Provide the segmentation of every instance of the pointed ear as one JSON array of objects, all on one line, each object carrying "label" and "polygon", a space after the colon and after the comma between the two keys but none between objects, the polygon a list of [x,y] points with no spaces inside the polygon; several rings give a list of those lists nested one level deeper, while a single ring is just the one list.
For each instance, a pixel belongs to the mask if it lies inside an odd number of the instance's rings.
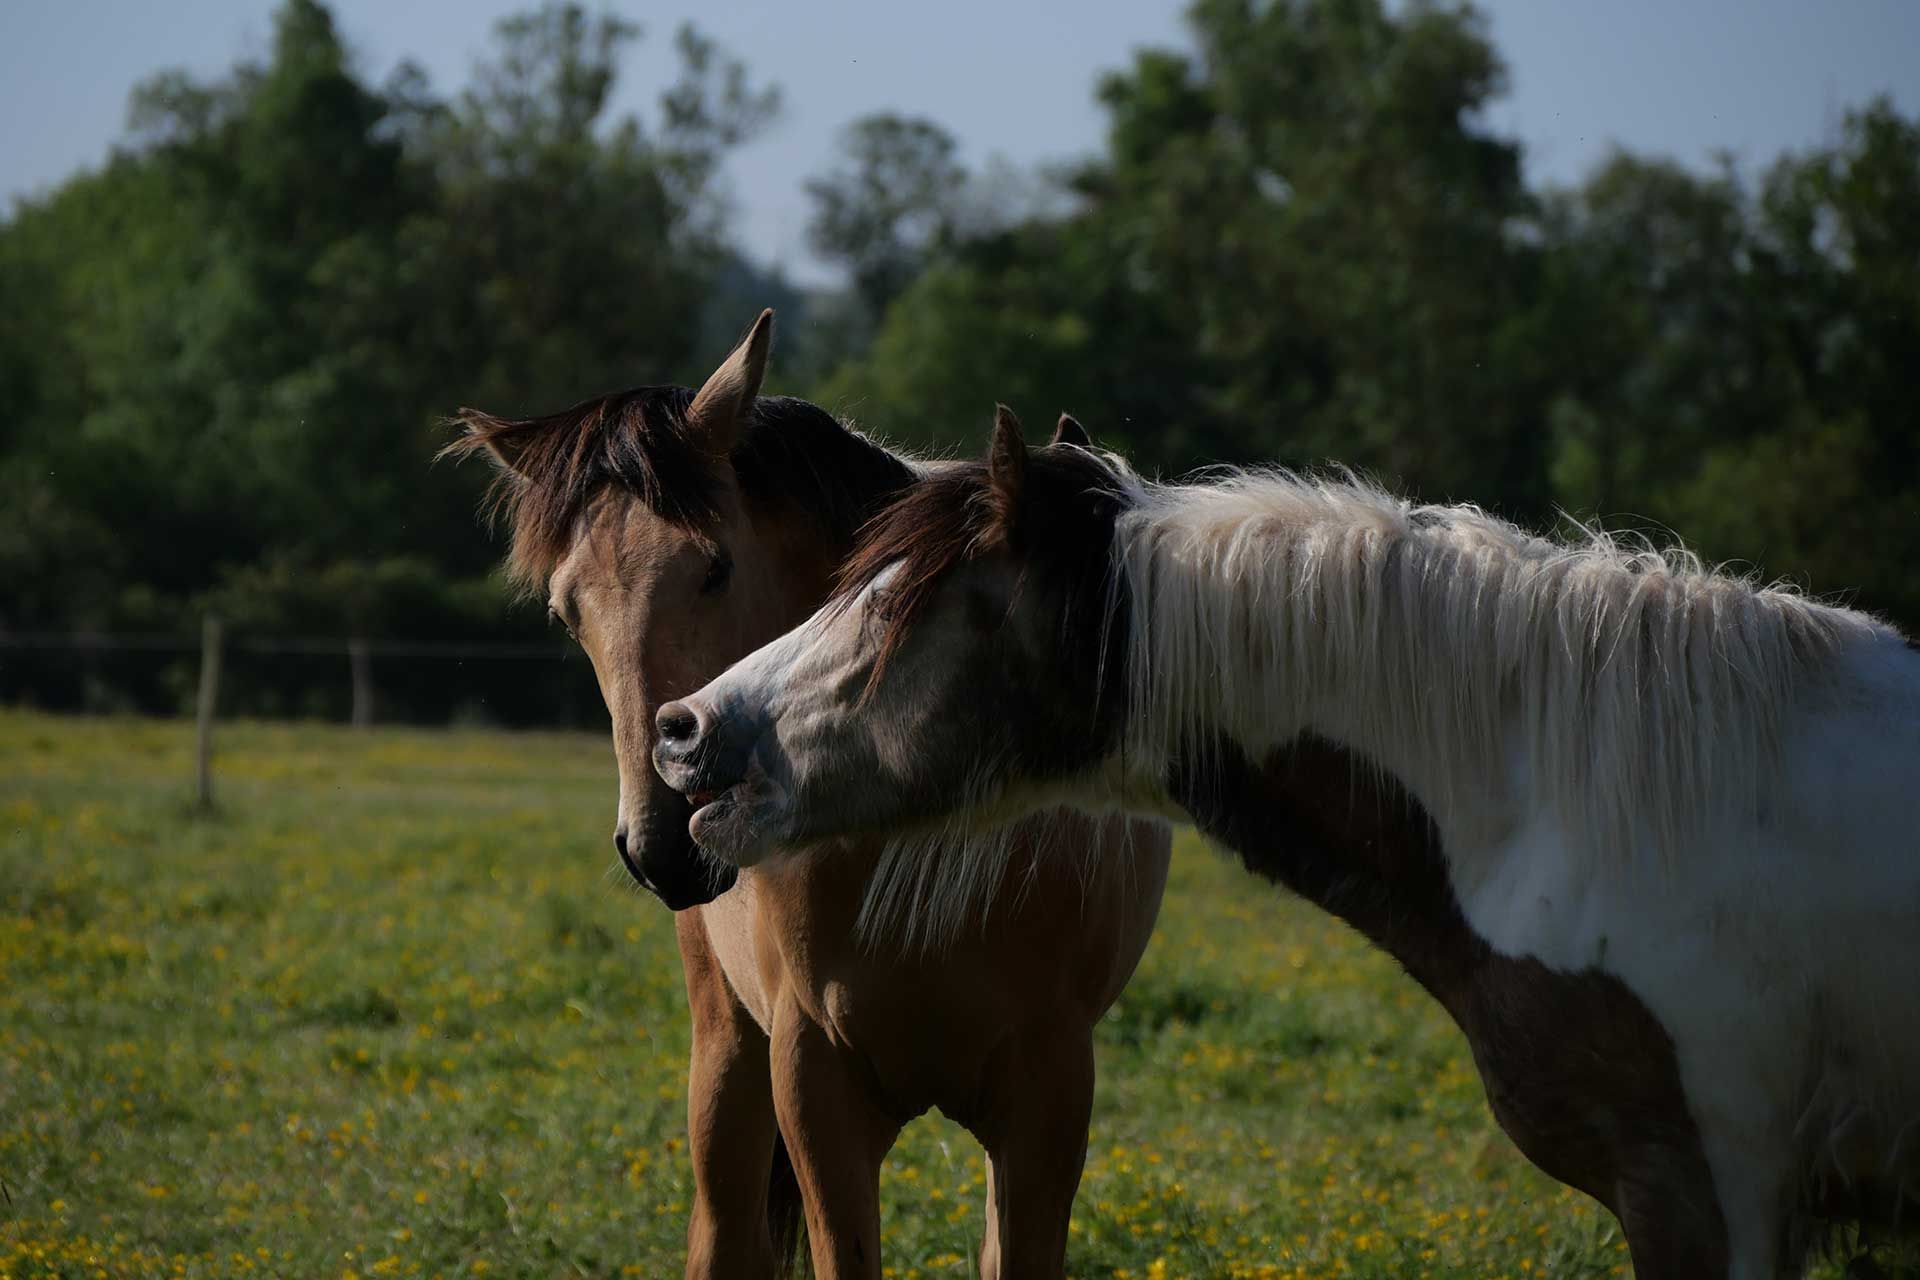
[{"label": "pointed ear", "polygon": [[1061,412],[1049,444],[1069,444],[1085,447],[1091,447],[1092,442],[1089,434],[1082,424],[1069,413]]},{"label": "pointed ear", "polygon": [[988,467],[996,532],[1003,536],[1011,534],[1016,526],[1025,487],[1028,457],[1022,424],[1010,408],[1002,404],[996,406],[994,428],[988,451]]},{"label": "pointed ear", "polygon": [[722,457],[731,452],[745,427],[766,370],[773,334],[773,310],[764,309],[746,336],[699,389],[686,412],[694,443],[705,453]]},{"label": "pointed ear", "polygon": [[518,430],[524,423],[499,418],[473,408],[461,407],[449,422],[462,429],[463,434],[440,450],[438,457],[451,456],[461,458],[483,452],[504,476],[516,482],[524,482],[527,478],[521,464],[525,441]]}]

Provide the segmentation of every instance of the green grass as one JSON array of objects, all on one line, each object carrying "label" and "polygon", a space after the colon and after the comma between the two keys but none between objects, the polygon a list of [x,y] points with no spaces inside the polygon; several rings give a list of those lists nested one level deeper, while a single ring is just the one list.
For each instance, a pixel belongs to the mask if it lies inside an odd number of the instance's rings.
[{"label": "green grass", "polygon": [[[668,913],[607,875],[615,785],[609,744],[582,736],[376,731],[256,724],[222,726],[215,815],[198,817],[187,804],[192,730],[170,722],[0,717],[0,1276],[677,1275],[690,1187],[684,1149],[686,1014]],[[1416,987],[1340,925],[1256,882],[1183,837],[1157,937],[1134,984],[1102,1028],[1100,1093],[1068,1261],[1075,1276],[1589,1277],[1626,1274],[1626,1253],[1607,1213],[1528,1168],[1490,1122],[1462,1038]],[[901,1278],[971,1275],[983,1196],[983,1160],[966,1134],[936,1116],[910,1126],[887,1167],[886,1265]]]}]

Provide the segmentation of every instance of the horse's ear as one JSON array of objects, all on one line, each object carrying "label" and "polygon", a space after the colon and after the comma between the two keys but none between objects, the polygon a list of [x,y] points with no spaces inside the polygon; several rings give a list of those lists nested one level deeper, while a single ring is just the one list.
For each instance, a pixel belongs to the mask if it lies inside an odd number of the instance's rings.
[{"label": "horse's ear", "polygon": [[1091,447],[1091,438],[1085,427],[1069,413],[1061,412],[1049,444],[1069,444],[1084,447]]},{"label": "horse's ear", "polygon": [[463,434],[440,451],[440,456],[464,457],[483,452],[505,476],[517,482],[528,479],[521,460],[525,451],[524,423],[499,418],[476,409],[461,407],[450,421],[461,428]]},{"label": "horse's ear", "polygon": [[1016,522],[1024,492],[1028,461],[1028,452],[1021,422],[1010,408],[998,403],[995,412],[995,422],[988,453],[988,467],[996,526],[1001,533],[1010,533]]},{"label": "horse's ear", "polygon": [[765,374],[773,335],[773,310],[768,308],[761,313],[746,336],[699,389],[686,412],[694,443],[705,453],[722,457],[730,453],[745,427]]}]

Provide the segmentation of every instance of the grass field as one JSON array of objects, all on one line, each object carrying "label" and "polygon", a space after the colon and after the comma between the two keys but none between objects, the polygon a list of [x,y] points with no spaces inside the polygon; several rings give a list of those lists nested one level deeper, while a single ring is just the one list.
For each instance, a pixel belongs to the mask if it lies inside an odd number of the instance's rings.
[{"label": "grass field", "polygon": [[[240,724],[222,728],[214,816],[187,807],[192,731],[179,723],[0,716],[0,1276],[678,1275],[689,1188],[682,1121],[687,1033],[677,957],[665,909],[607,876],[614,783],[609,744],[593,737]],[[1604,1210],[1532,1172],[1491,1125],[1462,1039],[1412,984],[1340,926],[1249,878],[1187,838],[1178,852],[1160,929],[1138,978],[1102,1029],[1100,1098],[1068,1259],[1075,1277],[1590,1277],[1628,1273],[1619,1232]],[[983,1162],[965,1133],[936,1116],[911,1125],[887,1167],[887,1274],[903,1277],[967,1276],[979,1233]]]}]

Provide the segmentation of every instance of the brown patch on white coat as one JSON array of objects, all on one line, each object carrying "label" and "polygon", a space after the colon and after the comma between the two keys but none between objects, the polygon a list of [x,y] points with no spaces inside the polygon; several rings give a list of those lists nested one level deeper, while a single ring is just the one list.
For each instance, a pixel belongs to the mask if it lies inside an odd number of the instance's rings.
[{"label": "brown patch on white coat", "polygon": [[[687,700],[713,736],[767,756],[791,797],[764,810],[765,830],[798,841],[925,822],[928,801],[945,796],[955,822],[1053,803],[1175,806],[1248,863],[1362,929],[1435,995],[1467,1035],[1497,1118],[1532,1160],[1617,1213],[1642,1277],[1793,1275],[1826,1214],[1896,1226],[1920,1164],[1900,1122],[1909,1090],[1911,899],[1901,895],[1911,835],[1873,829],[1914,734],[1897,709],[1914,698],[1916,664],[1895,633],[1866,619],[1709,573],[1684,557],[1544,543],[1469,508],[1411,510],[1365,485],[1278,475],[1158,491],[1079,450],[1018,453],[1018,426],[1002,413],[988,458],[907,493],[862,536],[834,606]],[[1460,706],[1461,691],[1499,688],[1489,617],[1519,646],[1521,604],[1592,643],[1596,670],[1584,646],[1520,645],[1521,689],[1587,692],[1554,708],[1555,731],[1595,757],[1520,752],[1521,782],[1563,790],[1644,769],[1639,744],[1679,763],[1656,786],[1568,808],[1606,823],[1617,805],[1661,833],[1679,826],[1691,796],[1721,848],[1608,847],[1583,862],[1598,829],[1460,824],[1476,839],[1524,837],[1517,855],[1447,838],[1429,803],[1479,803],[1495,818],[1514,781],[1496,768],[1422,793],[1396,773],[1438,707],[1471,729],[1498,708]],[[1812,761],[1764,798],[1776,827],[1813,834],[1794,862],[1748,841],[1737,821],[1776,762],[1782,736],[1837,686],[1839,709],[1811,726]],[[1391,703],[1406,713],[1402,742],[1375,730],[1366,751],[1285,715],[1292,697],[1336,725]],[[1716,1064],[1718,1013],[1733,1007],[1778,1036],[1779,1057],[1729,1047]],[[1691,699],[1625,707],[1638,683],[1617,669],[1656,652],[1658,677],[1692,689]],[[1840,841],[1818,806],[1800,829],[1786,823],[1827,791],[1862,799],[1858,844]],[[1830,966],[1742,989],[1748,939],[1779,969],[1801,955]],[[1198,619],[1170,670],[1136,638]],[[1138,736],[1142,690],[1192,720]],[[1860,933],[1823,951],[1820,910],[1840,903]],[[1502,917],[1493,866],[1536,888]],[[1732,884],[1711,879],[1725,856],[1750,869]],[[1377,689],[1337,681],[1353,668],[1380,671]],[[1590,948],[1576,927],[1598,913],[1605,928]],[[1758,1100],[1748,1088],[1756,1072],[1781,1088]],[[1845,858],[1849,882],[1815,874]],[[1245,627],[1209,626],[1209,606]],[[1524,730],[1545,713],[1521,701]],[[1183,732],[1213,716],[1214,737]]]}]

